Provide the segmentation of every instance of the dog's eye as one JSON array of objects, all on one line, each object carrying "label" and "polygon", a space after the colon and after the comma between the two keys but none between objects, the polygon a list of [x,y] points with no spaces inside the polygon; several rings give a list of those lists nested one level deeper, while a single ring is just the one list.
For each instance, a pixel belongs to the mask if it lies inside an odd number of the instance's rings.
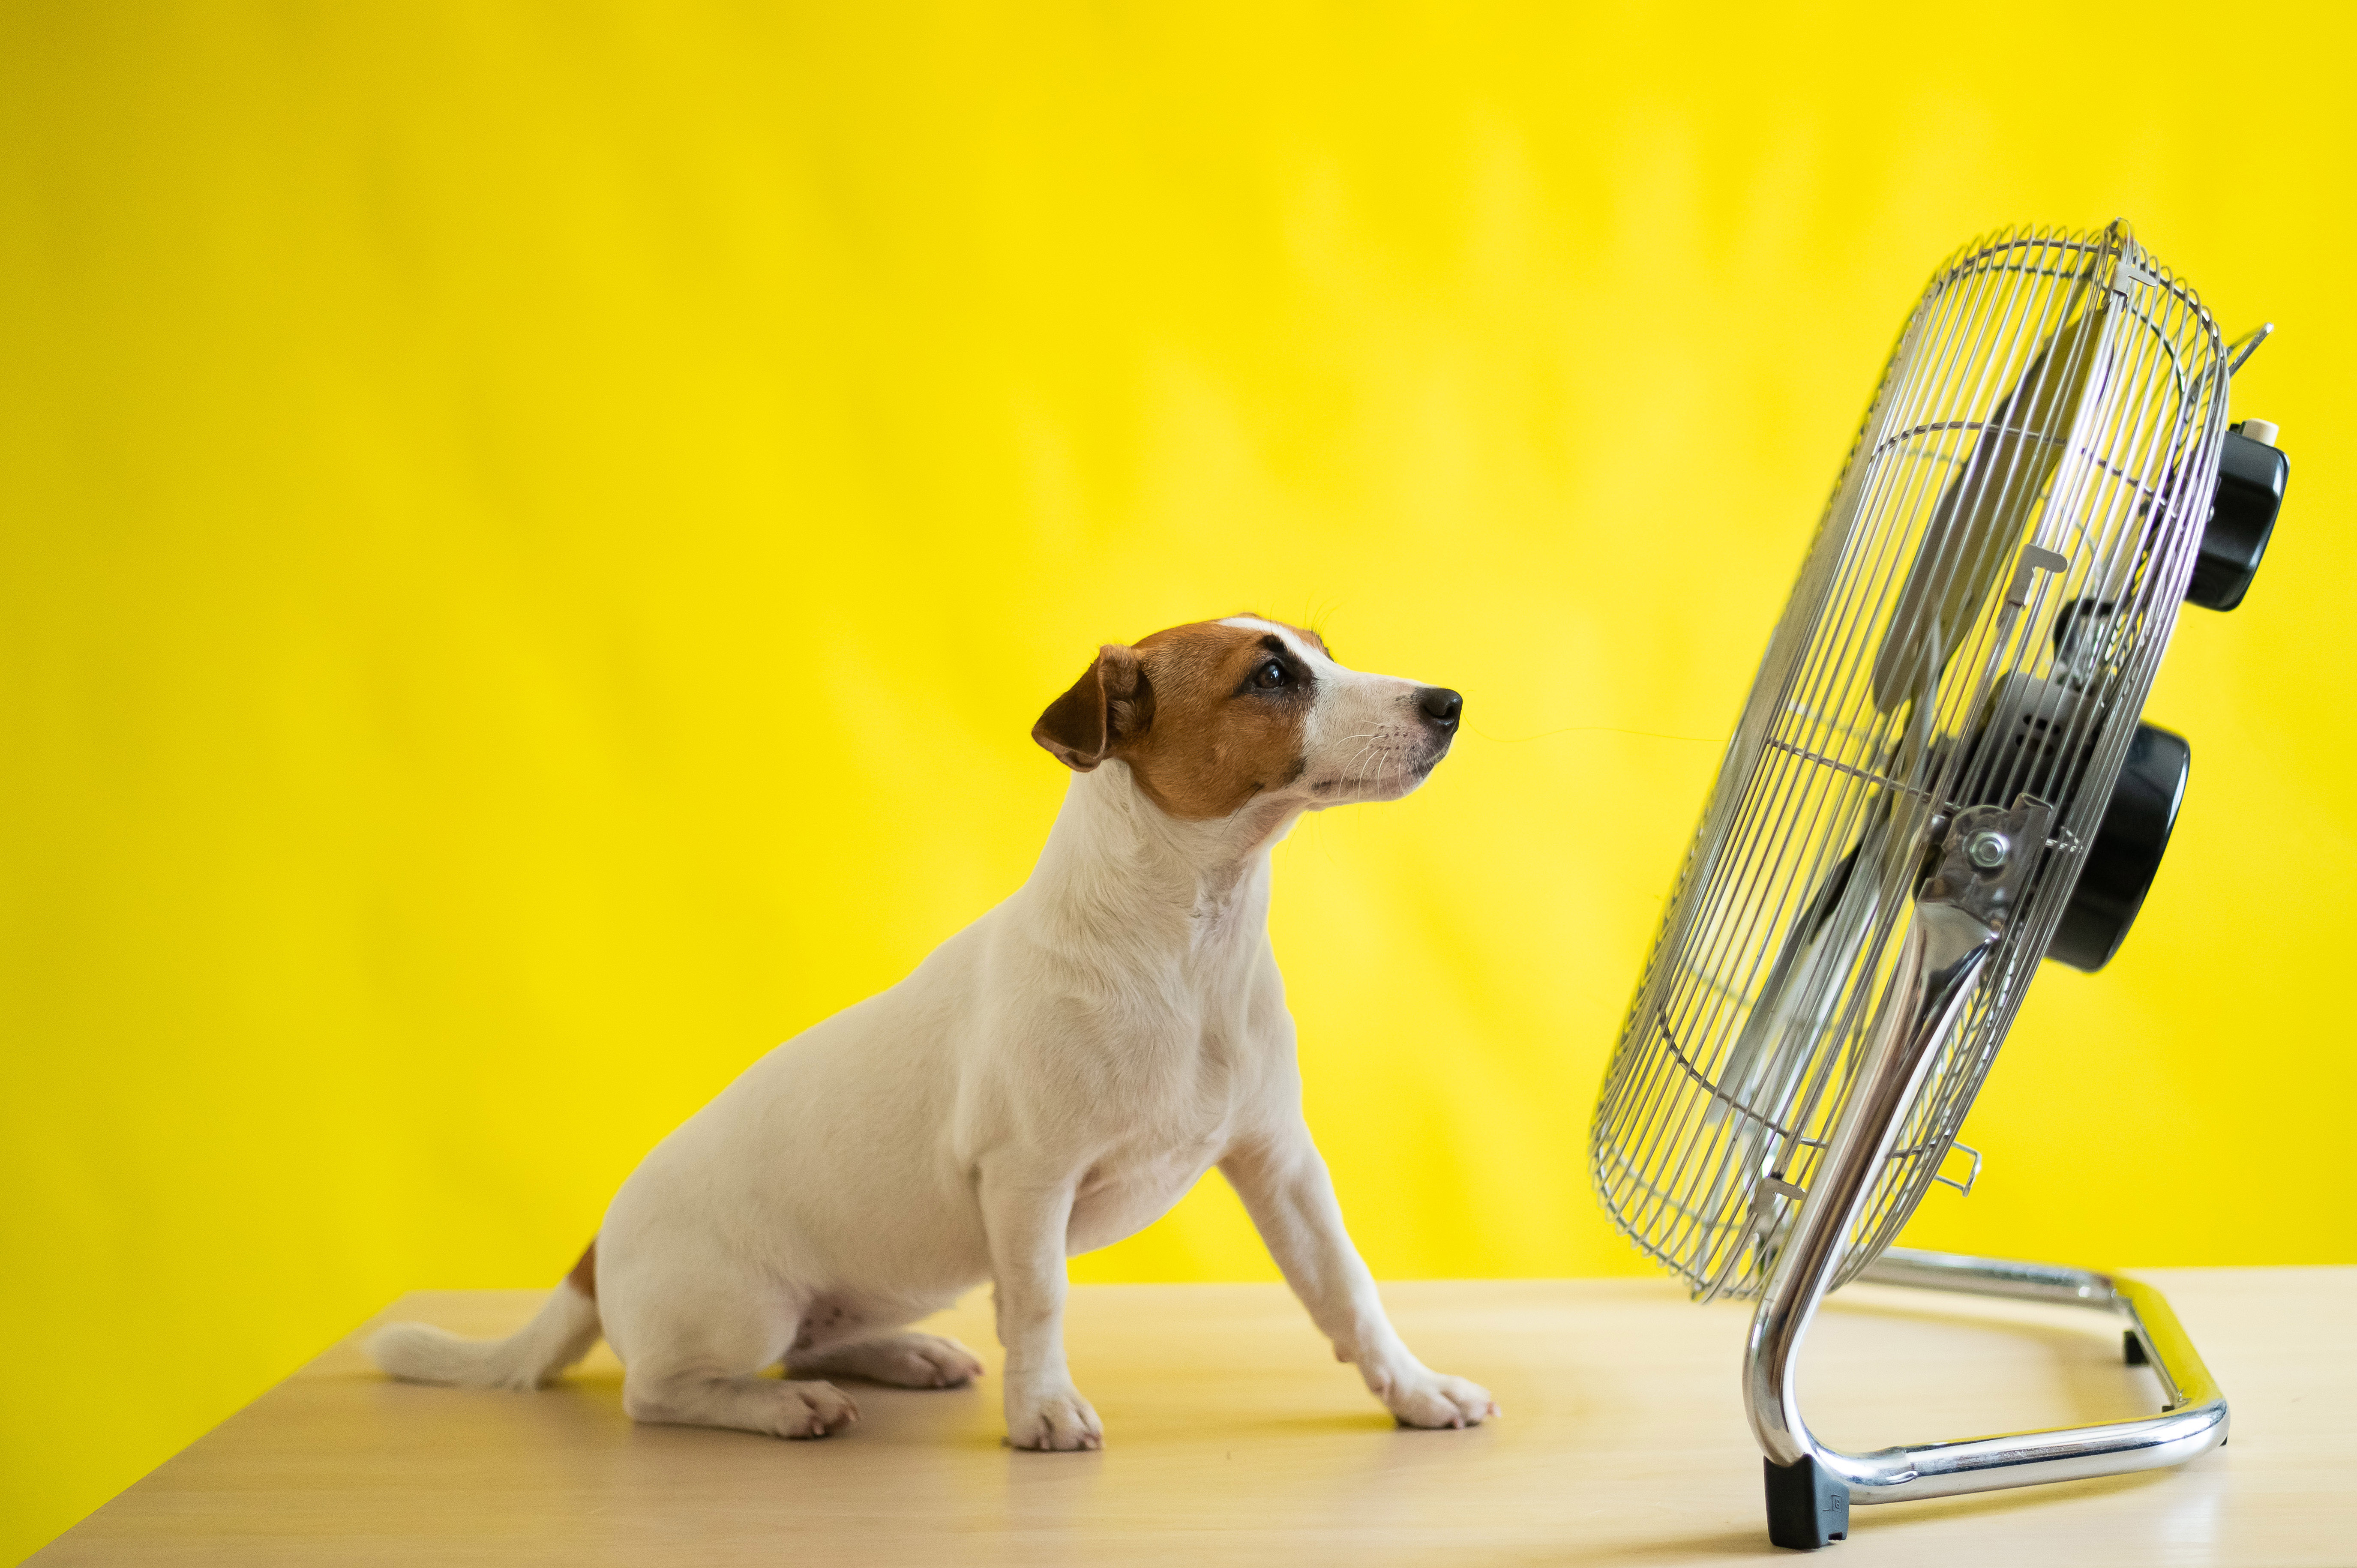
[{"label": "dog's eye", "polygon": [[1256,674],[1255,684],[1262,689],[1274,689],[1282,687],[1287,683],[1287,674],[1282,663],[1275,660],[1270,660],[1260,668]]}]

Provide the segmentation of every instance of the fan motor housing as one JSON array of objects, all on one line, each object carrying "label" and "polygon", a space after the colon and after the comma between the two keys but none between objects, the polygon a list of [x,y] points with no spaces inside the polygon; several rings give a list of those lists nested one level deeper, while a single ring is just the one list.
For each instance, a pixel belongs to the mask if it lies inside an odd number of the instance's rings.
[{"label": "fan motor housing", "polygon": [[[2165,854],[2190,772],[2190,745],[2182,736],[2140,722],[2077,884],[2046,950],[2046,956],[2090,973],[2107,965],[2132,927]],[[2228,432],[2222,440],[2215,495],[2185,596],[2187,602],[2222,612],[2240,607],[2264,558],[2288,480],[2288,456],[2258,434],[2273,435],[2273,427],[2244,424]],[[2065,642],[2069,619],[2057,619],[2056,641]]]}]

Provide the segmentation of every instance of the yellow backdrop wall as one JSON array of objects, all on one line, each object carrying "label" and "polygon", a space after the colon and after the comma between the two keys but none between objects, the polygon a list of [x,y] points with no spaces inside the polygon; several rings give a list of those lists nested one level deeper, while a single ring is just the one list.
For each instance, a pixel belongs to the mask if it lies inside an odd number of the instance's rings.
[{"label": "yellow backdrop wall", "polygon": [[[1892,334],[1936,261],[1999,222],[2131,220],[2238,328],[2272,316],[2285,329],[2237,383],[2237,411],[2279,420],[2296,470],[2285,527],[2246,608],[2186,618],[2152,711],[2197,742],[2195,779],[2170,863],[2131,946],[2102,976],[2046,975],[1966,1133],[1990,1158],[1980,1192],[1930,1200],[1914,1238],[2102,1263],[2357,1261],[2345,1165],[2357,688],[2352,688],[2352,115],[2344,10],[2279,6],[2232,48],[2213,6],[2010,13],[1965,29],[1923,8],[1417,5],[12,4],[0,11],[0,1560],[33,1547],[402,1287],[553,1282],[640,1151],[769,1045],[888,982],[1023,878],[1065,781],[1026,731],[1100,641],[1248,607],[1320,622],[1347,660],[1461,687],[1471,733],[1413,800],[1308,822],[1280,853],[1275,937],[1300,1022],[1310,1113],[1366,1253],[1383,1276],[1637,1272],[1587,1197],[1582,1138],[1599,1071],[1725,735]],[[1269,1277],[1236,1204],[1214,1184],[1144,1237],[1075,1265],[1082,1279]]]}]

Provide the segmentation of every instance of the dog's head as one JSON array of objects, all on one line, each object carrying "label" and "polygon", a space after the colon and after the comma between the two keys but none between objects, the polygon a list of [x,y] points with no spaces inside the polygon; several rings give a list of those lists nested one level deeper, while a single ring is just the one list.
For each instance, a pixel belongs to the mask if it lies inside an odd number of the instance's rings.
[{"label": "dog's head", "polygon": [[1189,822],[1226,817],[1250,804],[1286,803],[1301,809],[1399,798],[1417,787],[1449,749],[1462,708],[1457,692],[1350,670],[1337,661],[1316,633],[1254,615],[1157,631],[1133,646],[1107,644],[1076,683],[1049,707],[1033,728],[1034,739],[1069,767],[1085,773],[1112,757],[1128,764],[1141,790],[1166,814]]}]

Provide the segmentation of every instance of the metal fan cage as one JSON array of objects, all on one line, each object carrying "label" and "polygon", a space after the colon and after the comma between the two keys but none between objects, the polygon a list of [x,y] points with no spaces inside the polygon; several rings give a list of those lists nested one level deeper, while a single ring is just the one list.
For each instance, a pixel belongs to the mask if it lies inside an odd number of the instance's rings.
[{"label": "metal fan cage", "polygon": [[2033,795],[2056,808],[2035,884],[1923,1079],[1846,1239],[1835,1285],[1854,1276],[1890,1243],[1935,1179],[1970,1185],[1943,1165],[2075,884],[2193,568],[2223,429],[2229,367],[2217,327],[2197,298],[2116,224],[2097,232],[2011,230],[1972,243],[1939,269],[1900,337],[1729,746],[1609,1071],[1592,1132],[1596,1188],[1619,1228],[1704,1297],[1758,1294],[1837,1123],[1878,1014],[1889,1006],[1926,858],[1958,810]]}]

